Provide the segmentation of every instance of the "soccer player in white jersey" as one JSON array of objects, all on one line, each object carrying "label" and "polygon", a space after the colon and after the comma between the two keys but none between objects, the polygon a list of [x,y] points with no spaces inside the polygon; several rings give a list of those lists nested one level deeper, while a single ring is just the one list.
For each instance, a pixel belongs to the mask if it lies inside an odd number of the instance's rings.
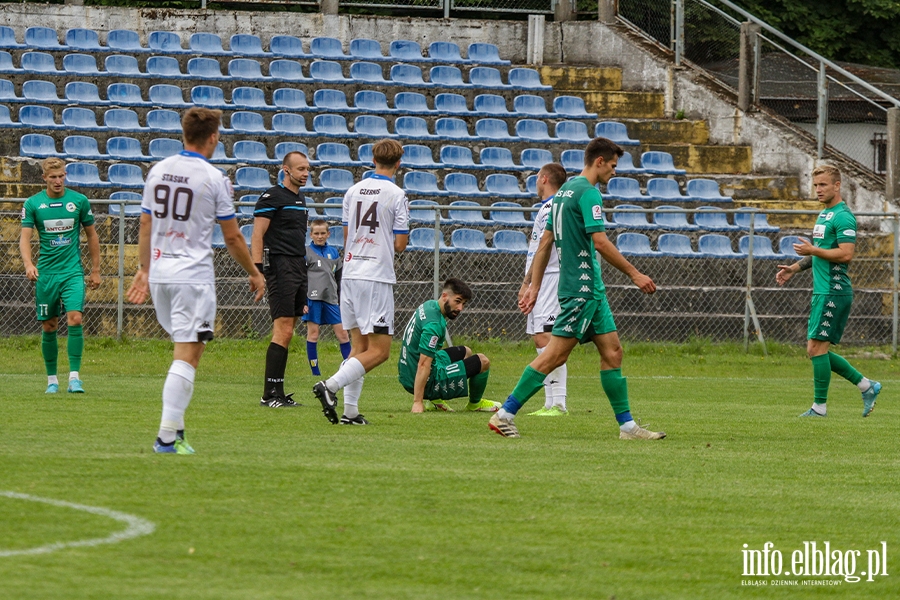
[{"label": "soccer player in white jersey", "polygon": [[[555,248],[551,253],[534,308],[527,316],[527,333],[533,337],[537,353],[540,355],[550,341],[552,328],[560,308],[557,292],[559,276],[559,261]],[[531,266],[542,236],[551,210],[553,196],[566,181],[566,171],[562,165],[555,163],[548,163],[541,168],[537,175],[537,192],[542,203],[536,215],[530,239],[526,263],[526,275],[518,295],[520,302],[531,285]],[[567,387],[567,366],[565,363],[550,372],[544,382],[545,403],[543,408],[528,414],[532,416],[563,416],[568,414],[566,405]]]},{"label": "soccer player in white jersey", "polygon": [[139,304],[152,297],[158,321],[174,341],[174,355],[163,389],[163,408],[160,426],[154,449],[156,453],[194,454],[184,435],[184,414],[192,396],[195,373],[206,343],[213,338],[216,304],[212,241],[214,222],[219,221],[228,251],[249,275],[250,288],[259,302],[265,290],[265,279],[255,266],[235,218],[232,187],[228,177],[208,162],[218,143],[221,111],[191,107],[182,118],[184,151],[159,162],[148,173],[143,195],[139,237],[139,253],[140,267],[127,293],[129,301]]},{"label": "soccer player in white jersey", "polygon": [[[408,238],[409,209],[405,192],[392,181],[398,169],[403,152],[402,145],[393,139],[382,139],[373,146],[375,173],[350,188],[344,196],[342,222],[344,227],[345,253],[340,299],[341,320],[344,329],[350,333],[352,349],[350,356],[333,377],[315,384],[312,391],[322,404],[324,416],[333,424],[365,425],[369,422],[359,413],[358,404],[365,374],[389,359],[394,317],[393,286],[396,282],[393,255],[406,249]],[[339,421],[337,415],[337,392],[344,388],[344,412]]]}]

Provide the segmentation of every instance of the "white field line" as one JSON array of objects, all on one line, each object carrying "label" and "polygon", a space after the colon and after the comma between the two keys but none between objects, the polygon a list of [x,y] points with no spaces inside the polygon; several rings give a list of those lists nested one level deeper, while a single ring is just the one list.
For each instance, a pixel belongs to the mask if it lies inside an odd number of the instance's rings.
[{"label": "white field line", "polygon": [[91,547],[104,544],[111,544],[137,537],[150,534],[155,530],[155,524],[142,518],[105,508],[84,505],[9,491],[0,491],[0,497],[43,503],[59,507],[72,509],[110,518],[127,524],[126,529],[112,534],[104,538],[97,538],[67,542],[57,542],[33,548],[18,550],[0,550],[0,557],[45,554],[68,548],[79,547]]}]

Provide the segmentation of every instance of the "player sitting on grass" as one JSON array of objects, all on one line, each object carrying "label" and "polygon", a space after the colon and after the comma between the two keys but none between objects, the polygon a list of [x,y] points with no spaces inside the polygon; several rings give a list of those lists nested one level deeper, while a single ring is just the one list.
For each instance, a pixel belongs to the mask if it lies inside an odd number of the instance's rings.
[{"label": "player sitting on grass", "polygon": [[404,331],[398,367],[400,384],[414,396],[412,413],[421,413],[426,410],[424,400],[430,400],[434,410],[453,411],[445,401],[450,399],[468,396],[469,402],[466,409],[470,411],[497,412],[499,403],[481,399],[488,382],[490,362],[484,354],[473,354],[470,348],[463,346],[455,346],[442,349],[447,330],[447,319],[456,319],[472,296],[470,288],[459,279],[451,278],[445,281],[439,300],[428,300],[415,310]]}]

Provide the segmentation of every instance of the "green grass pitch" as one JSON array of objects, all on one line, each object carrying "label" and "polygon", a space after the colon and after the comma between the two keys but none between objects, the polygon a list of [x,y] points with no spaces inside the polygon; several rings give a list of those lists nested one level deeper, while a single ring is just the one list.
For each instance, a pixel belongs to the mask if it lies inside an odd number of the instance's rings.
[{"label": "green grass pitch", "polygon": [[[66,548],[40,555],[0,555],[0,597],[11,599],[365,599],[710,598],[900,598],[897,424],[898,361],[857,357],[850,360],[867,375],[883,382],[885,389],[871,418],[862,419],[859,392],[847,382],[833,378],[828,419],[797,419],[811,402],[811,368],[800,348],[776,347],[770,357],[700,342],[687,345],[627,345],[625,367],[635,416],[670,435],[661,442],[622,442],[599,381],[596,352],[578,348],[569,362],[569,418],[524,417],[543,402],[540,392],[516,419],[523,437],[507,440],[487,430],[488,414],[410,414],[411,398],[396,382],[396,346],[390,362],[368,375],[360,405],[371,427],[330,426],[309,391],[313,382],[297,339],[291,350],[287,387],[306,406],[277,411],[258,407],[266,341],[214,341],[201,362],[186,425],[196,456],[158,456],[151,451],[161,409],[160,395],[171,352],[167,342],[88,340],[82,372],[87,395],[46,397],[38,337],[0,339],[0,490],[120,511],[155,523],[154,533],[104,546]],[[0,495],[0,552],[106,537],[125,525],[100,515]],[[813,541],[844,552],[860,550],[856,573],[866,570],[866,551],[887,546],[887,575],[850,584],[841,577],[745,577],[742,551],[772,542],[790,569],[792,552]],[[527,344],[474,343],[493,362],[487,398],[503,400],[535,353]],[[329,375],[339,363],[335,343],[323,343],[320,362]],[[830,586],[801,586],[802,580],[840,582]],[[59,370],[67,368],[63,342]]]}]

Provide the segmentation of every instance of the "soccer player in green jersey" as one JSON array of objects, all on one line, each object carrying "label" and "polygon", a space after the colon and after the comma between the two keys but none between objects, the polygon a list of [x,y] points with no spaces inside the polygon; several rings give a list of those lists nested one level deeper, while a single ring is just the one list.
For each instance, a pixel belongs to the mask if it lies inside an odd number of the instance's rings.
[{"label": "soccer player in green jersey", "polygon": [[424,400],[430,400],[435,410],[453,412],[445,400],[469,395],[468,411],[497,412],[500,403],[482,399],[488,381],[490,362],[484,354],[474,354],[470,348],[463,346],[455,346],[442,349],[447,330],[447,319],[453,320],[458,317],[472,296],[470,288],[459,279],[451,278],[445,281],[440,299],[426,301],[415,310],[404,331],[398,368],[400,384],[414,396],[412,413],[421,413],[426,410]]},{"label": "soccer player in green jersey", "polygon": [[847,274],[848,266],[854,255],[857,232],[856,218],[841,198],[841,173],[834,166],[820,166],[813,171],[813,183],[818,201],[825,207],[819,215],[813,230],[813,244],[803,238],[793,249],[804,258],[791,265],[780,265],[775,281],[782,286],[799,271],[813,268],[813,291],[808,328],[807,352],[813,365],[814,403],[801,417],[826,417],[826,404],[832,371],[856,385],[862,394],[863,409],[862,416],[867,417],[872,411],[882,387],[880,383],[868,380],[844,358],[830,350],[830,345],[839,343],[850,313],[853,295],[850,279]]},{"label": "soccer player in green jersey", "polygon": [[520,437],[513,418],[527,400],[541,388],[548,373],[565,363],[570,353],[578,343],[594,342],[600,355],[600,380],[620,427],[620,439],[663,439],[666,433],[648,431],[636,424],[631,415],[626,379],[620,374],[623,352],[606,295],[595,251],[614,267],[627,275],[642,292],[652,294],[656,289],[654,282],[635,268],[607,238],[602,214],[602,197],[595,186],[599,182],[606,182],[614,175],[617,162],[624,152],[618,145],[605,138],[596,138],[589,143],[585,151],[583,172],[563,185],[553,198],[551,214],[532,263],[530,285],[519,304],[526,315],[533,307],[540,289],[551,250],[551,243],[555,243],[559,258],[559,277],[558,292],[560,307],[551,332],[551,338],[544,351],[526,368],[517,385],[502,407],[490,420],[489,428],[504,437]]},{"label": "soccer player in green jersey", "polygon": [[[58,348],[57,333],[61,304],[65,307],[68,330],[67,350],[70,370],[68,388],[68,393],[85,393],[79,374],[84,344],[82,320],[85,291],[85,281],[79,246],[80,229],[85,231],[92,266],[88,281],[90,289],[97,289],[101,282],[99,241],[94,225],[94,219],[88,199],[84,196],[65,187],[65,162],[58,158],[48,158],[42,162],[43,179],[47,185],[47,189],[27,199],[23,207],[21,217],[20,251],[27,279],[36,282],[36,300],[37,319],[42,325],[41,349],[48,378],[47,394],[57,393],[59,388],[57,373]],[[40,246],[37,267],[32,260],[31,242],[34,229],[38,231]]]}]

